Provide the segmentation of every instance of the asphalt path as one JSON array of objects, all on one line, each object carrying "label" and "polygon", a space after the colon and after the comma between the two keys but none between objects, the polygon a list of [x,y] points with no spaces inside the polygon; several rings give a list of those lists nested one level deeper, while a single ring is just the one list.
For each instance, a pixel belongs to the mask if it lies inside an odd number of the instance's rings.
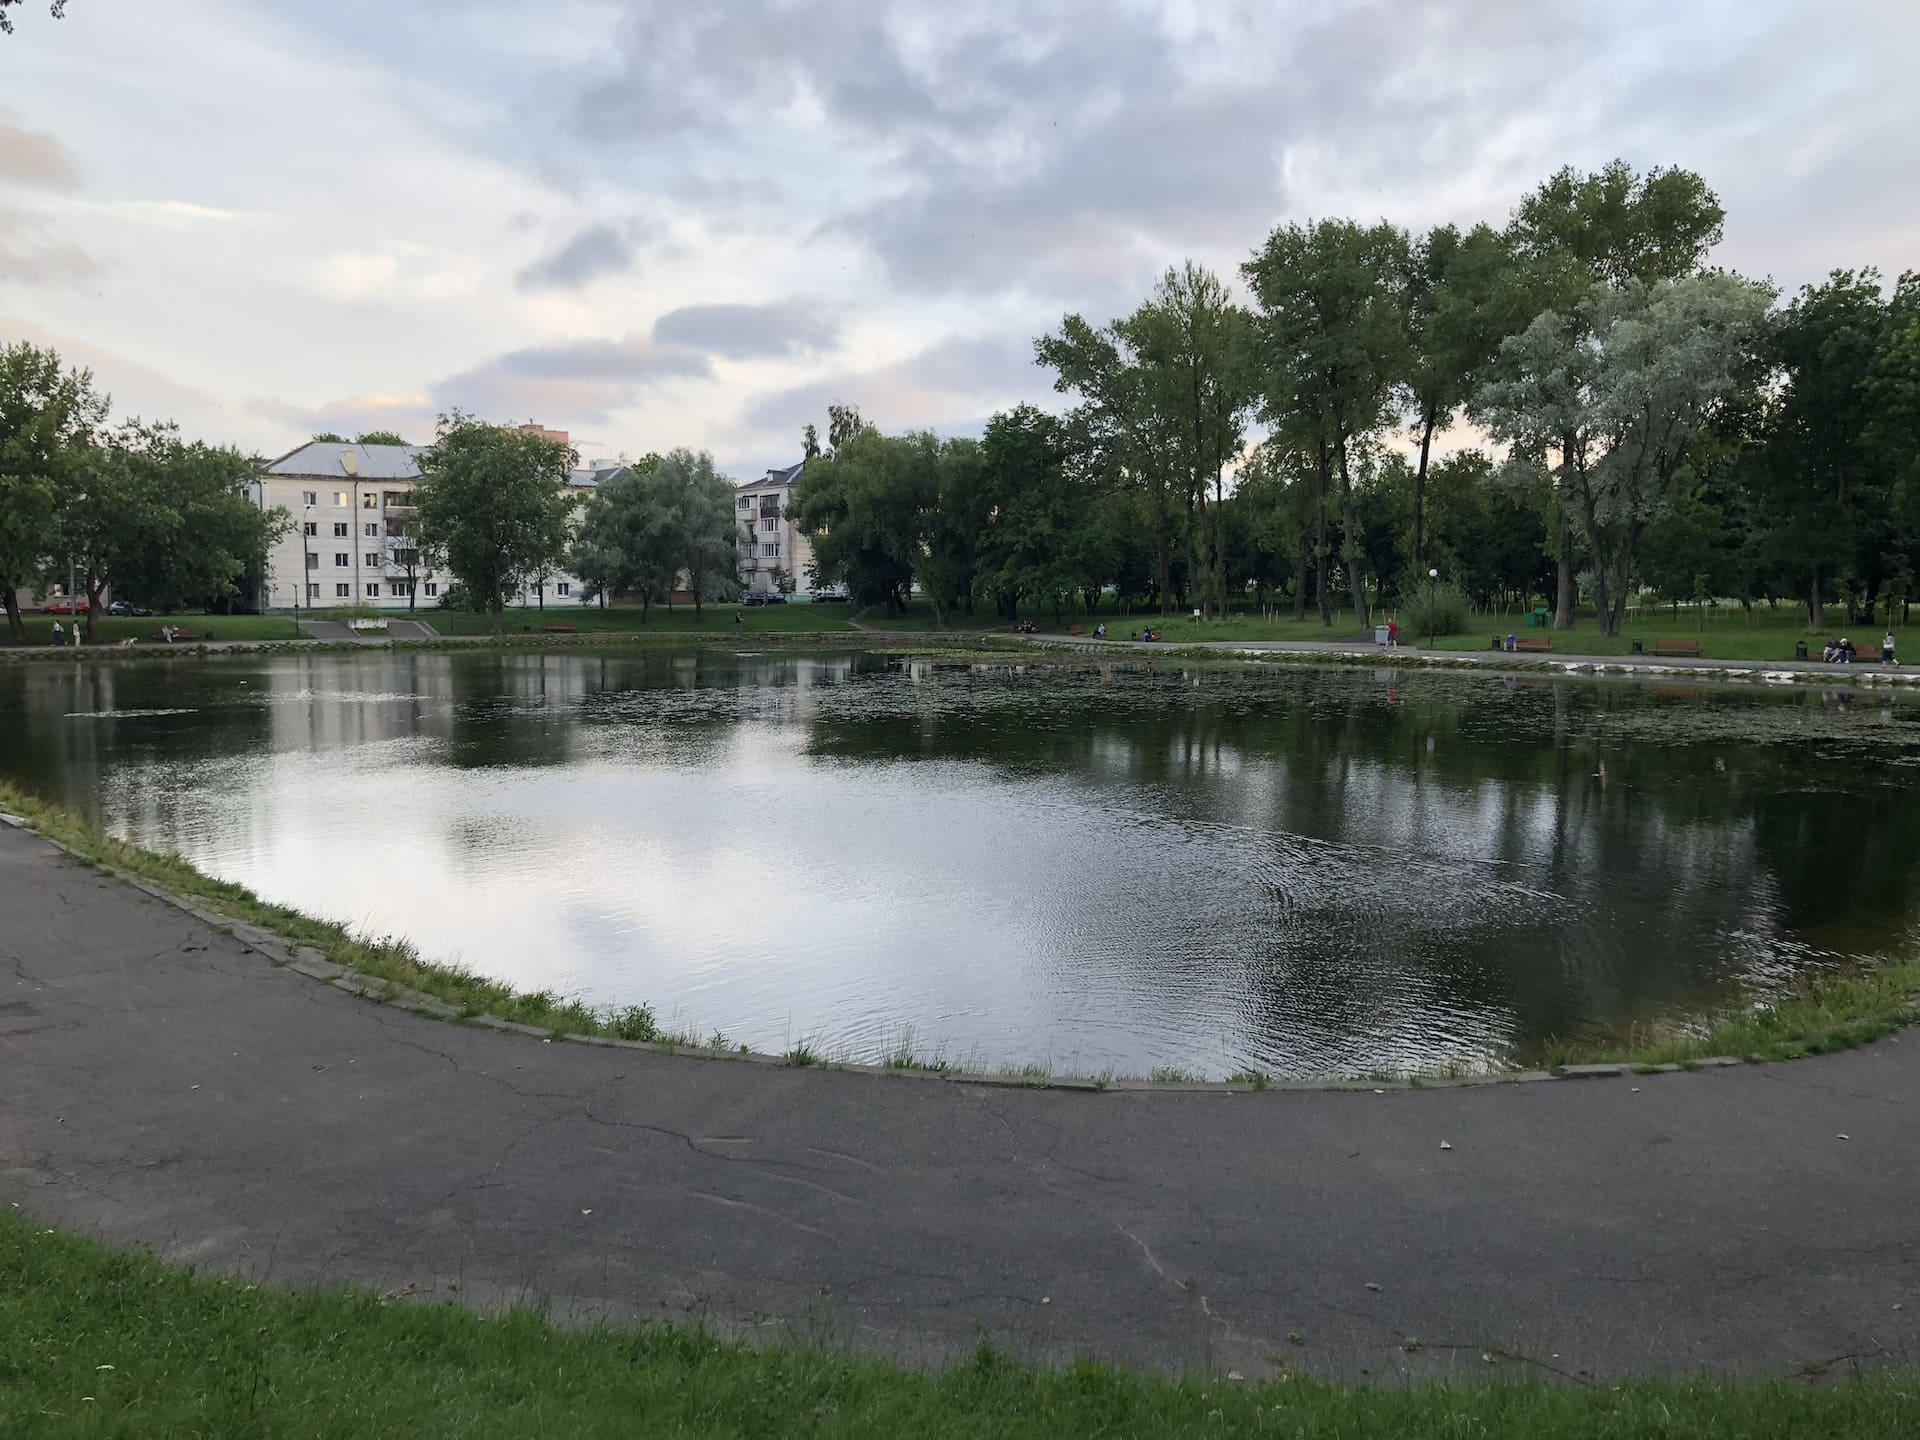
[{"label": "asphalt path", "polygon": [[1281,1364],[1347,1376],[1550,1373],[1588,1382],[1652,1372],[1800,1373],[1913,1362],[1920,1345],[1920,1033],[1840,1056],[1693,1073],[1478,1087],[1242,1094],[1044,1091],[713,1061],[559,1042],[438,1021],[358,998],[274,964],[213,926],[68,858],[34,835],[0,826],[0,1199],[39,1221],[263,1282],[346,1281],[477,1304],[538,1303],[564,1317],[675,1318],[937,1363],[987,1340],[1041,1361],[1074,1356],[1261,1375]]}]

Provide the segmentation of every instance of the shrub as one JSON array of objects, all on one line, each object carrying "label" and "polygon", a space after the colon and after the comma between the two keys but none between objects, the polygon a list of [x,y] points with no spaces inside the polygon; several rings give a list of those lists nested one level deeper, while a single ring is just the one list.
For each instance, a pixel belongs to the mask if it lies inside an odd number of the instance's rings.
[{"label": "shrub", "polygon": [[1428,636],[1441,637],[1464,632],[1468,628],[1469,604],[1467,597],[1457,586],[1445,581],[1436,582],[1429,580],[1420,584],[1406,605],[1402,631],[1411,638]]}]

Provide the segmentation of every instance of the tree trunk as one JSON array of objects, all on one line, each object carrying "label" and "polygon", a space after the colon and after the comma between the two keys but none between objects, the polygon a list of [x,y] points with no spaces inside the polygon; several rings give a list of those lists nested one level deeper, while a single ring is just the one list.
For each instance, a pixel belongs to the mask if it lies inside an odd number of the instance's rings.
[{"label": "tree trunk", "polygon": [[3,600],[11,638],[16,643],[25,643],[27,636],[23,618],[18,603],[17,588],[9,581],[5,583]]},{"label": "tree trunk", "polygon": [[1215,499],[1214,512],[1215,522],[1214,544],[1216,607],[1221,618],[1225,618],[1227,607],[1227,586],[1224,553],[1224,538],[1221,532],[1224,518],[1224,489],[1223,466],[1217,465],[1215,475]]},{"label": "tree trunk", "polygon": [[1327,517],[1327,493],[1329,479],[1330,463],[1326,445],[1323,438],[1319,443],[1316,475],[1315,518],[1315,581],[1317,605],[1323,626],[1331,627],[1331,609],[1328,588],[1328,555],[1326,539]]},{"label": "tree trunk", "polygon": [[1413,558],[1416,574],[1423,573],[1426,568],[1426,539],[1424,521],[1424,499],[1429,470],[1430,447],[1437,420],[1436,408],[1429,402],[1424,411],[1419,457],[1415,481],[1413,528]]},{"label": "tree trunk", "polygon": [[1309,574],[1311,567],[1311,552],[1309,538],[1303,529],[1300,539],[1299,568],[1294,587],[1294,618],[1296,623],[1304,621],[1308,594]]},{"label": "tree trunk", "polygon": [[88,609],[86,617],[86,640],[90,645],[97,641],[97,620],[101,605],[101,595],[105,586],[105,580],[94,581],[90,576],[86,583]]},{"label": "tree trunk", "polygon": [[1816,567],[1812,575],[1807,598],[1810,628],[1816,630],[1823,629],[1826,624],[1818,569]]},{"label": "tree trunk", "polygon": [[1189,589],[1195,587],[1200,577],[1196,548],[1195,499],[1193,485],[1189,483],[1186,496],[1186,514],[1187,518],[1186,535],[1187,562],[1186,583]]},{"label": "tree trunk", "polygon": [[495,638],[501,636],[503,632],[503,603],[497,595],[490,601],[491,633]]},{"label": "tree trunk", "polygon": [[1163,526],[1159,535],[1158,552],[1158,572],[1159,590],[1158,599],[1161,616],[1169,616],[1172,597],[1171,566],[1171,544],[1167,527]]},{"label": "tree trunk", "polygon": [[1337,444],[1344,533],[1344,558],[1347,568],[1356,624],[1363,633],[1369,628],[1370,618],[1365,593],[1365,568],[1361,556],[1356,525],[1346,443],[1344,437]]},{"label": "tree trunk", "polygon": [[1561,543],[1557,566],[1557,582],[1554,627],[1557,631],[1573,629],[1577,594],[1575,582],[1572,523],[1570,516],[1563,515],[1561,522]]}]

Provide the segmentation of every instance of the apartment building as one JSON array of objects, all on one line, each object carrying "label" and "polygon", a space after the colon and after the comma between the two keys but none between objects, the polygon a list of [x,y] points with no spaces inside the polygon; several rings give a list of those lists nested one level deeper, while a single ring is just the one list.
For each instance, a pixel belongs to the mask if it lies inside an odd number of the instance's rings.
[{"label": "apartment building", "polygon": [[809,596],[814,588],[810,567],[814,557],[809,539],[793,526],[790,515],[794,489],[805,467],[804,460],[789,467],[767,471],[764,479],[735,487],[741,585],[749,592],[767,593],[779,588],[782,577],[790,579],[790,592]]},{"label": "apartment building", "polygon": [[[269,552],[262,609],[337,608],[407,609],[411,600],[423,608],[436,604],[452,577],[432,571],[421,559],[412,486],[419,478],[418,457],[426,447],[311,441],[272,461],[252,490],[261,508],[284,507],[294,522],[287,535]],[[547,577],[543,589],[531,586],[509,603],[523,606],[577,603],[582,587],[572,574],[557,572]],[[574,470],[570,481],[583,500],[609,471]]]}]

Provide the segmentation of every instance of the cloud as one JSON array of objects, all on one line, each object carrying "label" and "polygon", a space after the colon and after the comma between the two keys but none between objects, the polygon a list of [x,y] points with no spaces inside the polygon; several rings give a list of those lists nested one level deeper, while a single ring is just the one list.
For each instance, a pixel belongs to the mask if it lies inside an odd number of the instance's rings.
[{"label": "cloud", "polygon": [[742,442],[797,438],[806,422],[822,426],[829,403],[854,403],[865,419],[888,431],[928,428],[948,432],[976,429],[979,417],[1021,402],[1041,403],[1054,398],[1049,379],[1033,362],[1031,342],[1022,337],[949,338],[907,358],[863,370],[848,371],[763,395],[751,403],[740,418]]},{"label": "cloud", "polygon": [[414,444],[430,443],[435,433],[438,412],[427,394],[373,394],[342,397],[311,407],[270,399],[255,399],[247,408],[286,430],[290,442],[313,433],[332,432],[352,436],[372,430],[393,430]]},{"label": "cloud", "polygon": [[581,230],[557,250],[521,269],[516,276],[516,286],[523,291],[581,288],[597,278],[630,270],[634,259],[634,248],[629,236],[611,224],[598,223]]},{"label": "cloud", "polygon": [[204,390],[180,383],[172,376],[97,343],[35,324],[15,315],[0,315],[0,334],[57,351],[64,366],[92,370],[96,390],[111,396],[113,418],[179,418],[193,423],[220,409],[219,399]]},{"label": "cloud", "polygon": [[0,122],[0,180],[53,189],[71,189],[77,183],[75,170],[65,146],[52,134]]},{"label": "cloud", "polygon": [[658,318],[651,333],[655,342],[680,346],[733,360],[795,357],[830,349],[838,337],[838,321],[818,305],[790,302],[777,304],[712,304],[681,307]]},{"label": "cloud", "polygon": [[342,251],[324,257],[312,268],[312,281],[321,294],[333,300],[357,302],[400,300],[441,301],[468,297],[481,288],[487,268],[474,258],[414,243],[399,242],[386,249]]},{"label": "cloud", "polygon": [[103,269],[89,253],[67,239],[43,217],[29,212],[0,211],[0,274],[19,284],[38,287],[83,286],[97,279]]},{"label": "cloud", "polygon": [[710,377],[712,370],[706,356],[678,346],[662,345],[645,336],[631,334],[620,340],[595,338],[540,345],[509,352],[443,381],[433,388],[434,403],[441,409],[461,408],[492,419],[537,418],[560,427],[582,424],[605,424],[613,411],[632,404],[648,392],[665,383]]}]

